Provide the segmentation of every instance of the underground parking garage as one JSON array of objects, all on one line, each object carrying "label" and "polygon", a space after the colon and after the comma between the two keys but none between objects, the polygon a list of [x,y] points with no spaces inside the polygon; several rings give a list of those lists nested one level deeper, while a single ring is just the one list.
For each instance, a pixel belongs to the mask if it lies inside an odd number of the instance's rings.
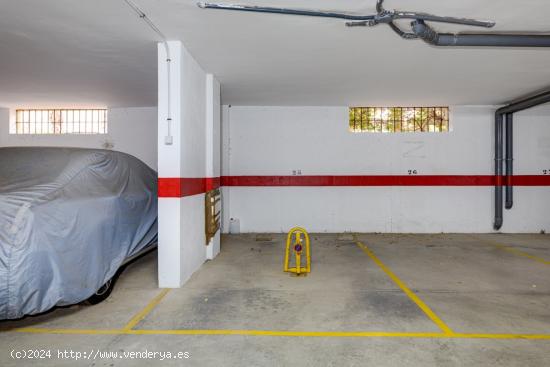
[{"label": "underground parking garage", "polygon": [[545,366],[550,364],[550,174],[550,55],[546,2],[464,1],[455,4],[432,1],[346,1],[331,5],[319,1],[217,2],[126,0],[86,2],[24,0],[3,4],[0,25],[0,365],[7,366],[110,365],[276,366],[298,364],[306,366]]}]

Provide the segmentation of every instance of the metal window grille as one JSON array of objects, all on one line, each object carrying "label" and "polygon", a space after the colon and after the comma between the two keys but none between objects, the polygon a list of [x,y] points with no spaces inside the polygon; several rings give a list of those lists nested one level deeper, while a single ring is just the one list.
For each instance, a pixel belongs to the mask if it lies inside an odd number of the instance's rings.
[{"label": "metal window grille", "polygon": [[24,110],[16,110],[15,134],[107,134],[107,109],[26,109]]},{"label": "metal window grille", "polygon": [[449,131],[449,111],[448,107],[349,107],[349,130],[356,133],[361,132],[391,133],[402,132],[445,132]]}]

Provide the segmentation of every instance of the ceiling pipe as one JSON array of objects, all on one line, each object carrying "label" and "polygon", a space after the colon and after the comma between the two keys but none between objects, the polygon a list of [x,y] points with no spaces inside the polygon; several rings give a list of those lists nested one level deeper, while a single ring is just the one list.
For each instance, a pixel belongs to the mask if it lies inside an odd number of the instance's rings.
[{"label": "ceiling pipe", "polygon": [[317,17],[332,18],[354,21],[374,21],[377,15],[361,15],[327,11],[315,10],[299,9],[283,8],[260,6],[252,6],[233,4],[225,4],[202,2],[197,2],[197,6],[204,9],[213,9],[230,10],[248,12],[279,14]]},{"label": "ceiling pipe", "polygon": [[[397,34],[402,38],[407,39],[413,39],[418,38],[418,37],[415,33],[406,32],[400,29],[392,20],[387,23],[393,31]],[[383,6],[383,1],[385,0],[378,0],[376,6],[376,11],[380,14],[384,13],[386,11]],[[347,23],[348,26],[352,26],[354,24],[352,23]]]},{"label": "ceiling pipe", "polygon": [[550,47],[550,35],[543,35],[503,34],[463,34],[439,33],[430,27],[422,20],[416,20],[411,23],[413,33],[426,42],[435,46],[467,46],[522,47]]},{"label": "ceiling pipe", "polygon": [[495,186],[494,190],[495,194],[495,205],[494,230],[500,229],[503,223],[503,186],[502,177],[503,169],[503,147],[504,143],[503,134],[503,124],[504,116],[506,116],[506,178],[505,182],[506,188],[506,209],[511,209],[513,205],[513,184],[512,180],[513,176],[513,114],[517,112],[550,102],[550,90],[549,90],[524,98],[515,101],[506,106],[497,109],[495,113]]},{"label": "ceiling pipe", "polygon": [[497,112],[501,114],[513,113],[517,112],[550,102],[550,89],[543,92],[525,98],[519,99],[503,107],[498,109]]},{"label": "ceiling pipe", "polygon": [[382,5],[384,0],[377,0],[376,8],[377,14],[355,14],[343,12],[338,12],[306,9],[284,8],[274,7],[216,3],[198,2],[197,6],[204,9],[212,9],[262,13],[280,14],[342,19],[349,21],[345,24],[350,27],[357,26],[375,26],[379,24],[389,24],[391,28],[403,38],[417,38],[415,34],[402,31],[392,21],[400,19],[422,20],[434,22],[450,23],[455,24],[491,28],[496,24],[493,21],[435,15],[421,12],[416,12],[392,10],[385,10]]}]

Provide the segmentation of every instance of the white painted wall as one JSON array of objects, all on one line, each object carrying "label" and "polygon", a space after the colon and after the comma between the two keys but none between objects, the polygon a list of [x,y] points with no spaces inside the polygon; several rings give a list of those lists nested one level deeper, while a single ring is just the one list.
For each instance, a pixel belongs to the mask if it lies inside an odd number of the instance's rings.
[{"label": "white painted wall", "polygon": [[[171,54],[170,83],[167,82],[168,70],[165,60],[168,56],[162,44],[158,43],[158,99],[159,103],[158,110],[158,177],[181,177],[182,166],[181,161],[181,117],[182,81],[181,71],[182,47],[181,42],[168,42]],[[181,247],[182,235],[181,221],[182,213],[182,200],[178,198],[158,198],[158,278],[160,287],[179,287],[182,283],[182,251]],[[167,122],[168,114],[167,104],[169,100],[171,105],[171,122]],[[168,135],[172,136],[173,144],[164,144]]]},{"label": "white painted wall", "polygon": [[137,108],[113,108],[108,111],[108,134],[103,135],[21,135],[9,134],[10,128],[10,123],[14,124],[14,110],[0,109],[0,146],[62,146],[92,148],[104,148],[104,144],[108,142],[114,145],[112,149],[130,154],[142,160],[152,168],[157,170],[157,142],[155,138],[157,131],[157,107],[141,107]]},{"label": "white painted wall", "polygon": [[[208,74],[206,77],[206,139],[205,147],[206,163],[206,177],[220,177],[220,153],[221,143],[220,138],[221,134],[220,130],[221,118],[221,91],[220,84],[212,74]],[[219,253],[221,240],[219,230],[210,241],[206,248],[206,257],[210,260],[214,259]]]},{"label": "white painted wall", "polygon": [[[231,154],[230,140],[231,126],[231,120],[230,116],[231,108],[226,105],[221,107],[221,125],[220,130],[221,150],[220,169],[221,175],[229,175],[231,172],[230,158]],[[222,233],[229,233],[229,225],[231,217],[231,195],[232,188],[221,186],[222,200],[222,212],[221,229]]]},{"label": "white painted wall", "polygon": [[[293,170],[301,170],[302,175],[406,175],[409,169],[416,169],[420,175],[493,175],[493,107],[453,107],[450,114],[452,131],[448,133],[354,134],[347,130],[348,111],[346,107],[224,107],[222,127],[222,174],[227,176],[246,175],[291,175]],[[224,192],[224,232],[228,231],[228,218],[239,218],[242,232],[283,232],[296,225],[300,225],[314,232],[491,232],[493,217],[493,187],[225,187]],[[550,169],[550,107],[545,106],[515,114],[515,174],[541,174],[544,168]],[[515,187],[515,208],[504,213],[503,232],[536,232],[550,229],[550,187]]]},{"label": "white painted wall", "polygon": [[[219,83],[205,72],[180,41],[169,41],[171,61],[170,66],[170,98],[172,109],[172,117],[171,131],[173,138],[172,144],[164,144],[167,133],[167,108],[168,92],[166,54],[163,43],[158,45],[158,91],[159,95],[158,124],[158,170],[160,178],[204,178],[219,171],[219,158],[214,157],[220,150],[214,147],[219,145],[219,89]],[[219,252],[219,234],[210,248],[205,245],[205,204],[204,193],[182,197],[160,197],[158,213],[159,227],[159,287],[178,287],[185,283],[207,258],[213,258]]]},{"label": "white painted wall", "polygon": [[0,146],[4,146],[4,141],[5,141],[10,128],[10,109],[8,108],[0,107]]}]

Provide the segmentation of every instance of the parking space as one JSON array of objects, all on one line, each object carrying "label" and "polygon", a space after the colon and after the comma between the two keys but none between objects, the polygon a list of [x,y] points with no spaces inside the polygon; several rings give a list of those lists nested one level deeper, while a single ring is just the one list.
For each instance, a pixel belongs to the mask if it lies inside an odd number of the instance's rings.
[{"label": "parking space", "polygon": [[284,235],[273,235],[271,241],[256,241],[255,235],[225,237],[224,250],[215,261],[207,264],[181,289],[173,290],[153,312],[139,325],[140,329],[213,329],[311,331],[343,331],[347,332],[368,331],[434,331],[439,331],[415,304],[366,256],[361,252],[353,241],[338,240],[336,235],[314,235],[313,271],[305,277],[293,277],[282,272],[284,248]]},{"label": "parking space", "polygon": [[[371,245],[374,251],[398,274],[405,279],[411,288],[456,332],[497,334],[501,333],[530,334],[550,333],[550,321],[546,311],[550,305],[550,285],[547,280],[550,273],[550,267],[538,261],[502,249],[492,244],[490,236],[484,235],[365,235],[360,237]],[[516,238],[520,236],[498,235],[506,242],[529,250],[536,246],[543,254],[547,236]],[[550,250],[550,242],[545,247]]]},{"label": "parking space", "polygon": [[[381,361],[385,357],[401,361],[408,352],[415,351],[409,357],[416,362],[455,363],[459,360],[513,365],[520,360],[537,365],[548,359],[544,351],[550,341],[550,320],[546,312],[550,306],[550,287],[545,281],[550,274],[550,267],[533,260],[481,243],[486,238],[478,235],[387,235],[361,234],[353,237],[330,234],[312,235],[313,257],[312,272],[306,276],[294,277],[282,272],[284,235],[225,235],[222,253],[214,260],[207,263],[181,289],[155,290],[155,255],[151,254],[132,265],[122,276],[111,299],[94,307],[76,306],[57,310],[41,316],[3,323],[2,343],[35,346],[48,341],[77,348],[92,345],[96,348],[123,350],[141,348],[190,349],[197,365],[215,365],[223,360],[270,361],[274,364],[291,362],[289,351],[308,354],[305,365],[314,365],[320,361]],[[544,248],[544,241],[516,242],[516,246]],[[284,356],[276,351],[285,347]],[[392,356],[392,349],[401,357]]]}]

